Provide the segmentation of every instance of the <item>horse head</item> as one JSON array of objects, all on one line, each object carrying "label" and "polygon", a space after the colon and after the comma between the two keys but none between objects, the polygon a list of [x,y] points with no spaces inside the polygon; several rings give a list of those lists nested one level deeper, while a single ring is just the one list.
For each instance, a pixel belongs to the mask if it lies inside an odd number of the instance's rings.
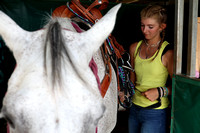
[{"label": "horse head", "polygon": [[111,32],[114,27],[117,12],[121,5],[119,4],[113,8],[89,30],[79,33],[77,33],[72,25],[71,20],[67,18],[57,18],[51,19],[49,23],[42,29],[32,32],[26,31],[17,25],[14,21],[1,11],[0,12],[0,34],[9,48],[13,52],[17,65],[8,83],[8,89],[3,101],[3,105],[0,116],[5,118],[8,121],[10,133],[82,133],[86,133],[95,132],[98,122],[102,117],[106,109],[102,101],[102,98],[97,85],[96,79],[89,66],[89,63],[94,55]]}]

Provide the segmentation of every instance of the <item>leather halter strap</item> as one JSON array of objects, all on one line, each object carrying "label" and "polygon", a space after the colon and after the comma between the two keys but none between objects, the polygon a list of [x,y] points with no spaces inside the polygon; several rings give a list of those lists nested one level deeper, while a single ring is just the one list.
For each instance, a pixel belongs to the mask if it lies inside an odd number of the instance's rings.
[{"label": "leather halter strap", "polygon": [[[85,7],[81,5],[80,0],[71,0],[71,2],[84,16],[93,23],[102,17],[100,10],[102,10],[106,8],[109,2],[107,1],[109,0],[96,0],[87,8],[85,8]],[[93,7],[100,5],[100,7],[98,9]]]}]

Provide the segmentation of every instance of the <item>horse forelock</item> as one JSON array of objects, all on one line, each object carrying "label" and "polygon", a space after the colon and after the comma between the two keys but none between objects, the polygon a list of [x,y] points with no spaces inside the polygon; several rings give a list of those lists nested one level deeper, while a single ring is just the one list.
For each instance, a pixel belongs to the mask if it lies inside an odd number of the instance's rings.
[{"label": "horse forelock", "polygon": [[64,63],[65,58],[67,58],[72,66],[72,67],[80,79],[81,77],[76,69],[75,65],[71,59],[69,54],[68,49],[65,45],[64,37],[63,36],[62,31],[62,27],[57,18],[53,18],[55,19],[51,19],[48,25],[47,30],[46,38],[44,48],[44,67],[47,74],[47,55],[48,57],[47,50],[49,46],[49,50],[51,58],[51,79],[52,87],[53,87],[57,84],[61,89],[62,87],[62,83],[61,70],[66,68],[62,68],[62,63]]}]

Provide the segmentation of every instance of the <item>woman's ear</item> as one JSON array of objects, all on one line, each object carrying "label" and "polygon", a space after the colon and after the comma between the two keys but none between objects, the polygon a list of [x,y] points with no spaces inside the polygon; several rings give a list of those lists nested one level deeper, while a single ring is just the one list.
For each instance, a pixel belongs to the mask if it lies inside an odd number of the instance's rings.
[{"label": "woman's ear", "polygon": [[161,30],[164,30],[165,29],[167,25],[164,23],[162,24],[161,25]]}]

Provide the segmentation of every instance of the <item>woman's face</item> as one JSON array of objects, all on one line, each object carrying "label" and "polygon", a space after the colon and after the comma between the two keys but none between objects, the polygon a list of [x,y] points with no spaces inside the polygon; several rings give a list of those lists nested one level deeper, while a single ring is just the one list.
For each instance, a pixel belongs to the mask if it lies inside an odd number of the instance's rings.
[{"label": "woman's face", "polygon": [[160,38],[160,33],[162,30],[162,29],[159,24],[156,20],[155,18],[142,18],[141,21],[141,30],[145,38],[145,39],[150,40],[157,38]]}]

